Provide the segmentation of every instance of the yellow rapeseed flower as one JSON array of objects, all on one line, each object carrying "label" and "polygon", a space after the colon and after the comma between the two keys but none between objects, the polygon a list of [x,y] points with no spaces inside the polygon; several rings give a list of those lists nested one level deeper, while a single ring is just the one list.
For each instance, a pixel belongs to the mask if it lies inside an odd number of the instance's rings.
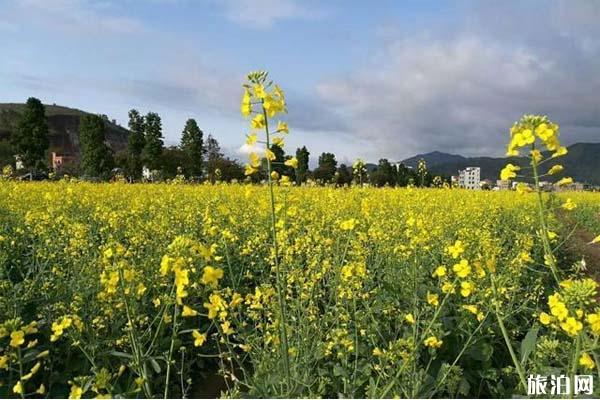
[{"label": "yellow rapeseed flower", "polygon": [[565,168],[561,165],[554,165],[553,168],[552,166],[548,172],[549,175],[553,175],[562,172],[564,169]]},{"label": "yellow rapeseed flower", "polygon": [[570,177],[566,177],[564,178],[563,178],[557,182],[557,185],[562,186],[569,185],[573,183],[573,179]]},{"label": "yellow rapeseed flower", "polygon": [[230,335],[234,333],[233,329],[232,329],[229,321],[225,321],[221,323],[221,327],[223,334],[228,335]]},{"label": "yellow rapeseed flower", "polygon": [[182,316],[185,317],[193,317],[198,315],[198,312],[190,307],[186,305],[183,306]]},{"label": "yellow rapeseed flower", "polygon": [[292,157],[284,162],[285,165],[293,168],[296,169],[298,168],[298,161],[296,157]]},{"label": "yellow rapeseed flower", "polygon": [[552,319],[552,317],[548,314],[546,312],[542,312],[541,314],[540,312],[539,318],[540,322],[545,325],[549,325],[551,323]]},{"label": "yellow rapeseed flower", "polygon": [[427,300],[428,304],[435,306],[438,306],[439,304],[439,298],[438,294],[432,294],[428,292],[427,295]]},{"label": "yellow rapeseed flower", "polygon": [[566,210],[570,211],[575,209],[578,206],[570,199],[572,198],[568,198],[565,203],[563,203],[561,207]]},{"label": "yellow rapeseed flower", "polygon": [[343,230],[348,230],[346,231],[353,230],[355,227],[357,222],[356,219],[347,219],[349,220],[342,221],[340,224],[340,228]]},{"label": "yellow rapeseed flower", "polygon": [[583,327],[583,324],[579,321],[577,320],[573,317],[568,317],[565,321],[560,324],[560,326],[568,335],[572,336],[576,336]]},{"label": "yellow rapeseed flower", "polygon": [[457,258],[464,252],[464,248],[461,240],[456,240],[454,244],[449,246],[448,247],[447,249],[452,258]]},{"label": "yellow rapeseed flower", "polygon": [[277,160],[276,159],[276,156],[274,152],[269,149],[265,149],[265,156],[268,160],[273,161]]},{"label": "yellow rapeseed flower", "polygon": [[284,133],[286,134],[289,133],[289,128],[287,124],[287,123],[279,121],[277,127],[277,132]]},{"label": "yellow rapeseed flower", "polygon": [[250,93],[246,88],[243,95],[240,109],[241,113],[244,117],[248,117],[252,112],[251,98]]},{"label": "yellow rapeseed flower", "polygon": [[16,330],[18,331],[13,331],[10,335],[11,340],[10,342],[10,346],[17,348],[21,346],[25,341],[24,336],[25,338],[25,333],[21,330]]},{"label": "yellow rapeseed flower", "polygon": [[247,136],[246,144],[249,146],[253,146],[257,141],[257,135],[256,133],[252,133],[248,135]]},{"label": "yellow rapeseed flower", "polygon": [[19,380],[13,387],[13,393],[18,394],[23,394],[23,386],[21,381]]},{"label": "yellow rapeseed flower", "polygon": [[453,270],[457,275],[458,277],[462,278],[466,278],[471,272],[471,268],[468,261],[469,260],[463,259],[461,261],[453,266]]},{"label": "yellow rapeseed flower", "polygon": [[516,177],[517,176],[516,172],[520,171],[520,167],[509,163],[501,170],[501,172],[500,176],[501,180],[509,180]]},{"label": "yellow rapeseed flower", "polygon": [[265,118],[263,114],[257,114],[251,121],[251,127],[254,129],[261,129],[265,127],[266,121],[265,123]]},{"label": "yellow rapeseed flower", "polygon": [[77,385],[73,384],[71,387],[69,397],[69,399],[80,399],[83,393],[83,392],[82,388]]},{"label": "yellow rapeseed flower", "polygon": [[203,274],[201,280],[202,284],[208,285],[214,288],[218,286],[219,280],[223,278],[224,274],[223,270],[220,268],[215,268],[211,266],[205,266],[203,270]]},{"label": "yellow rapeseed flower", "polygon": [[35,393],[37,394],[44,395],[46,393],[46,389],[44,384],[42,382],[38,388]]},{"label": "yellow rapeseed flower", "polygon": [[447,282],[444,282],[441,289],[443,293],[447,294],[448,293],[455,293],[455,289],[454,285],[450,282],[446,281]]},{"label": "yellow rapeseed flower", "polygon": [[460,292],[463,297],[467,297],[471,295],[474,289],[474,284],[469,281],[463,281],[462,283],[461,281],[460,288],[461,286]]},{"label": "yellow rapeseed flower", "polygon": [[586,352],[584,352],[579,359],[579,365],[587,369],[592,369],[596,366],[591,356]]},{"label": "yellow rapeseed flower", "polygon": [[194,339],[194,345],[195,347],[199,347],[203,345],[205,342],[207,337],[206,334],[201,333],[197,330],[193,330],[192,333],[192,335]]},{"label": "yellow rapeseed flower", "polygon": [[445,276],[447,272],[447,270],[445,266],[441,265],[442,266],[438,266],[433,273],[432,276],[435,277],[441,278]]},{"label": "yellow rapeseed flower", "polygon": [[423,342],[425,346],[436,349],[441,347],[443,343],[443,341],[434,336],[431,336],[426,339]]}]

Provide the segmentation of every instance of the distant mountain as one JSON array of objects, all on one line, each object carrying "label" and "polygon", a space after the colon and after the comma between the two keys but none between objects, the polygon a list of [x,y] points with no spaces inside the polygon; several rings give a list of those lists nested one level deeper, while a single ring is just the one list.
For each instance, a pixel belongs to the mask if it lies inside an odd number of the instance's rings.
[{"label": "distant mountain", "polygon": [[[429,153],[416,155],[403,161],[405,165],[416,168],[419,159],[423,158],[426,162],[429,170],[433,173],[446,176],[457,175],[459,170],[470,166],[481,167],[481,179],[489,179],[493,181],[498,180],[501,169],[509,162],[521,166],[528,166],[528,159],[521,157],[503,158],[481,157],[465,157],[436,151]],[[578,143],[569,146],[567,155],[548,162],[541,168],[545,171],[555,164],[562,164],[565,168],[565,172],[557,177],[570,176],[576,181],[600,186],[600,143]]]},{"label": "distant mountain", "polygon": [[418,167],[418,163],[420,159],[424,159],[429,167],[442,164],[459,163],[463,162],[467,159],[463,156],[439,152],[441,151],[435,151],[429,153],[423,154],[419,154],[415,156],[402,161],[405,165],[416,169]]},{"label": "distant mountain", "polygon": [[[59,153],[79,156],[79,123],[80,117],[89,113],[80,110],[54,105],[46,105],[46,114],[49,130],[50,152],[55,151]],[[25,104],[5,103],[0,103],[0,143],[8,141],[12,132],[16,125]],[[129,131],[110,120],[106,116],[106,140],[115,153],[125,149],[127,145]]]}]

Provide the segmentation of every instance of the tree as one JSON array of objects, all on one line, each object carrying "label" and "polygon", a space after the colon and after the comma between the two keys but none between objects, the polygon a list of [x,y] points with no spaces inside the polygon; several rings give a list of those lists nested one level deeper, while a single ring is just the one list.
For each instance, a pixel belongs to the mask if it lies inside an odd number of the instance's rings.
[{"label": "tree", "polygon": [[128,157],[127,165],[128,173],[132,178],[137,180],[141,178],[143,164],[142,163],[142,153],[144,149],[146,141],[145,138],[145,125],[144,118],[137,110],[133,109],[129,111],[129,122],[128,124],[130,132],[128,139],[127,155]]},{"label": "tree", "polygon": [[386,185],[393,186],[396,184],[396,177],[397,173],[395,167],[391,165],[387,159],[380,159],[376,170],[371,173],[370,177],[370,181],[373,185],[381,187]]},{"label": "tree", "polygon": [[186,175],[191,176],[201,176],[202,174],[204,146],[203,145],[203,133],[198,126],[194,119],[188,119],[183,131],[180,146],[186,157],[184,168]]},{"label": "tree", "polygon": [[157,113],[149,112],[145,118],[144,130],[145,134],[145,145],[142,152],[143,160],[148,168],[151,170],[156,170],[160,169],[160,164],[163,147],[162,125],[160,116]]},{"label": "tree", "polygon": [[165,179],[171,179],[178,175],[178,170],[181,166],[186,164],[187,159],[186,154],[179,147],[171,146],[164,149],[161,155],[162,177]]},{"label": "tree", "polygon": [[245,178],[244,171],[244,167],[234,160],[232,160],[227,157],[223,157],[218,159],[216,163],[216,170],[218,173],[218,180],[226,182],[230,182],[233,180],[241,181]]},{"label": "tree", "polygon": [[13,148],[8,140],[0,140],[0,168],[9,165],[14,169],[15,165],[15,161]]},{"label": "tree", "polygon": [[215,173],[218,168],[219,159],[220,161],[223,157],[223,154],[221,152],[220,146],[217,140],[213,136],[209,134],[207,138],[206,145],[206,152],[205,157],[207,172],[207,179],[214,183],[217,178]]},{"label": "tree", "polygon": [[[290,181],[293,182],[298,182],[296,173],[296,169],[295,169],[291,166],[284,165],[283,175],[289,177]],[[285,162],[294,158],[290,155],[286,155],[284,161]]]},{"label": "tree", "polygon": [[398,186],[405,187],[409,184],[411,177],[413,178],[413,183],[414,181],[414,172],[405,165],[402,163],[398,166],[396,176],[396,181]]},{"label": "tree", "polygon": [[34,170],[42,168],[45,166],[44,160],[46,151],[49,147],[48,128],[45,117],[45,108],[39,99],[31,97],[26,102],[25,109],[18,122],[16,128],[11,137],[12,145],[16,153],[20,158],[26,168],[28,168],[33,175]]},{"label": "tree", "polygon": [[313,171],[313,175],[314,179],[319,180],[324,183],[332,181],[334,177],[336,170],[337,166],[337,162],[333,153],[322,153],[318,161],[318,168]]},{"label": "tree", "polygon": [[298,167],[296,171],[297,177],[297,183],[300,184],[306,181],[308,175],[309,169],[309,156],[310,154],[305,145],[304,147],[296,149],[296,157],[298,161]]},{"label": "tree", "polygon": [[340,164],[340,166],[337,170],[335,176],[335,181],[338,186],[344,186],[349,185],[352,181],[352,170],[344,164]]},{"label": "tree", "polygon": [[288,168],[284,165],[285,159],[285,153],[282,147],[278,146],[279,145],[271,144],[270,150],[275,154],[275,158],[272,162],[272,168],[271,166],[272,171],[277,172],[281,177]]},{"label": "tree", "polygon": [[79,136],[81,160],[81,169],[84,174],[91,177],[107,177],[113,165],[112,153],[105,143],[105,123],[103,117],[96,115],[85,115],[80,118],[79,132]]}]

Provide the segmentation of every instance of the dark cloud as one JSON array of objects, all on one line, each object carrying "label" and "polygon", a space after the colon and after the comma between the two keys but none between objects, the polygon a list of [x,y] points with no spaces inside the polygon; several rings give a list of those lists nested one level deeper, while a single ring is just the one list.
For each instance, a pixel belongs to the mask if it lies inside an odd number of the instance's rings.
[{"label": "dark cloud", "polygon": [[330,112],[342,114],[350,127],[349,134],[371,140],[374,144],[368,155],[375,157],[379,155],[397,159],[420,152],[439,150],[474,155],[503,154],[510,125],[524,113],[545,113],[561,124],[565,143],[600,140],[600,33],[599,25],[592,22],[600,20],[599,2],[545,2],[546,7],[536,10],[531,4],[521,8],[514,2],[477,2],[477,7],[469,12],[464,24],[452,34],[430,32],[426,35],[391,39],[387,37],[385,50],[373,59],[371,68],[320,85],[319,92]]}]

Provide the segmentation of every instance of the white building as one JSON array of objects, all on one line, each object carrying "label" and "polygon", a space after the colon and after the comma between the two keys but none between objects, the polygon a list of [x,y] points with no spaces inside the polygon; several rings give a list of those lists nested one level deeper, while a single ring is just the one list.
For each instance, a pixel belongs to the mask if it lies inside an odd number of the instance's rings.
[{"label": "white building", "polygon": [[458,181],[459,187],[472,190],[480,190],[480,167],[468,167],[464,170],[459,171],[459,177]]},{"label": "white building", "polygon": [[397,169],[401,168],[400,167],[400,166],[404,166],[406,168],[410,170],[414,169],[413,168],[412,166],[407,166],[409,165],[404,164],[404,162],[400,161],[396,162],[392,162],[391,165]]},{"label": "white building", "polygon": [[24,169],[25,167],[20,155],[15,155],[15,167],[17,171]]},{"label": "white building", "polygon": [[508,180],[497,180],[496,182],[496,186],[498,189],[499,190],[508,190],[511,188],[510,181]]}]

